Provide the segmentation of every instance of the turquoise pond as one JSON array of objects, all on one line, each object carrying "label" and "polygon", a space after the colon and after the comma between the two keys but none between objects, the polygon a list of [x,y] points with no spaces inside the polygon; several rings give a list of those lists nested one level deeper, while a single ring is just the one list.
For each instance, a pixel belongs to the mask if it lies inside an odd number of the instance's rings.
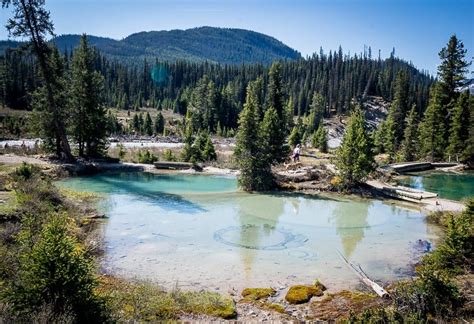
[{"label": "turquoise pond", "polygon": [[214,176],[188,175],[155,175],[147,173],[112,173],[85,177],[76,177],[57,182],[60,186],[76,190],[101,193],[104,197],[99,206],[109,218],[102,226],[105,241],[104,270],[127,278],[151,279],[167,287],[178,285],[185,289],[215,289],[220,291],[256,286],[284,287],[290,284],[309,283],[318,278],[332,289],[352,288],[359,284],[358,279],[342,260],[338,252],[362,267],[370,277],[382,283],[409,276],[413,264],[431,245],[435,243],[440,234],[440,228],[427,223],[420,212],[392,205],[381,201],[335,197],[306,196],[294,194],[251,194],[238,191],[235,178]]},{"label": "turquoise pond", "polygon": [[455,173],[439,172],[427,171],[423,172],[415,173],[400,177],[398,181],[400,184],[414,188],[428,191],[438,193],[440,197],[453,200],[460,200],[474,196],[474,172]]}]

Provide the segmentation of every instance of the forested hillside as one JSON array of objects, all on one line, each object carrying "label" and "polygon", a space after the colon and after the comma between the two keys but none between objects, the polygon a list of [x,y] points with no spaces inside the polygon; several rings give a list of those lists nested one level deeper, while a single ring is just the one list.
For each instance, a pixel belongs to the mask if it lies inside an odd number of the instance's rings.
[{"label": "forested hillside", "polygon": [[[109,58],[116,59],[125,64],[134,64],[140,62],[144,59],[153,59],[157,58],[161,61],[168,61],[185,60],[195,62],[209,62],[227,64],[258,63],[268,64],[275,60],[282,59],[297,59],[301,57],[299,53],[272,37],[257,32],[239,29],[204,27],[185,30],[157,31],[135,33],[121,40],[93,36],[89,36],[89,42]],[[80,35],[61,35],[51,40],[61,52],[70,52],[79,45]],[[0,49],[2,53],[6,48],[17,47],[20,43],[9,41],[1,41]]]},{"label": "forested hillside", "polygon": [[[169,109],[184,115],[190,108],[198,111],[209,120],[203,126],[215,132],[218,122],[222,127],[233,128],[237,127],[237,118],[245,100],[247,84],[256,79],[261,102],[265,101],[268,78],[268,67],[262,64],[244,65],[224,65],[183,61],[173,62],[146,61],[140,65],[131,66],[109,59],[100,52],[95,52],[95,67],[104,77],[104,94],[106,106],[127,109],[136,109],[142,107],[154,107],[160,109]],[[363,100],[366,95],[382,97],[389,101],[393,100],[396,75],[403,69],[407,78],[403,80],[408,88],[408,105],[416,104],[417,110],[421,113],[427,105],[429,89],[434,79],[393,55],[387,59],[372,59],[369,53],[351,56],[343,54],[341,48],[338,52],[320,53],[306,59],[281,62],[281,71],[285,101],[295,115],[303,116],[308,114],[319,105],[324,116],[329,117],[334,115],[347,113],[353,102]],[[30,109],[31,100],[28,95],[37,85],[34,60],[15,51],[7,51],[0,61],[0,101],[3,105],[16,109]],[[69,67],[71,59],[69,55],[66,59],[66,67]]]}]

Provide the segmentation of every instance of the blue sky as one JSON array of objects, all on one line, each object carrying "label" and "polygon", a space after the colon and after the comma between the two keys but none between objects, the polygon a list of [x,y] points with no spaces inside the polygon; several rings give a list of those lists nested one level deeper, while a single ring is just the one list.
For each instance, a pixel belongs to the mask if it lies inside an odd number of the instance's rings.
[{"label": "blue sky", "polygon": [[[51,12],[57,34],[82,33],[119,39],[138,31],[181,29],[203,26],[230,27],[249,29],[273,36],[299,51],[304,55],[310,55],[322,46],[325,51],[337,49],[340,44],[345,52],[356,53],[363,51],[364,45],[371,46],[373,55],[377,55],[380,48],[382,57],[387,57],[394,46],[396,50],[396,55],[411,61],[418,67],[434,73],[439,62],[437,53],[454,32],[464,43],[470,59],[474,54],[474,0],[275,0],[271,1],[267,0],[46,0],[47,7]],[[10,13],[6,10],[1,10],[0,24],[4,25]],[[1,28],[0,39],[6,39],[8,35],[5,29]]]}]

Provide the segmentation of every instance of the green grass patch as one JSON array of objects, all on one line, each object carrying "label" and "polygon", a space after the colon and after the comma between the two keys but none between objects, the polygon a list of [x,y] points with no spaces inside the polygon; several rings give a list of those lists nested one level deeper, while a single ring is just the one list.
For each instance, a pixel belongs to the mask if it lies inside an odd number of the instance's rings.
[{"label": "green grass patch", "polygon": [[173,319],[178,319],[179,314],[185,313],[202,314],[219,317],[225,319],[231,319],[236,317],[236,311],[234,303],[231,298],[225,297],[213,292],[198,292],[182,291],[176,288],[169,292],[149,282],[127,282],[111,277],[104,277],[100,289],[108,298],[108,304],[113,318],[118,322],[139,321],[155,321]]}]

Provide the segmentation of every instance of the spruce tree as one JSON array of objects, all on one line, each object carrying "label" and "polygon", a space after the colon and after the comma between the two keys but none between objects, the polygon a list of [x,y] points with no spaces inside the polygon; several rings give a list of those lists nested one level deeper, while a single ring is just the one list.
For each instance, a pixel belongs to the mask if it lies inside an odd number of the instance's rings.
[{"label": "spruce tree", "polygon": [[310,132],[314,132],[318,129],[320,124],[322,121],[325,111],[325,102],[323,96],[319,93],[315,92],[313,95],[311,105],[310,104],[309,124],[308,124]]},{"label": "spruce tree", "polygon": [[443,159],[446,147],[445,132],[445,109],[442,104],[442,88],[438,82],[433,88],[431,95],[430,102],[425,112],[422,120],[420,124],[419,128],[420,158],[426,158],[432,161]]},{"label": "spruce tree", "polygon": [[54,28],[48,11],[44,8],[45,4],[45,0],[2,0],[2,5],[4,8],[13,7],[13,18],[9,19],[6,26],[11,36],[25,38],[29,40],[34,53],[37,59],[42,80],[45,102],[42,106],[47,108],[47,114],[50,116],[52,123],[48,126],[52,128],[44,132],[49,133],[54,132],[56,144],[56,152],[58,156],[70,160],[74,160],[67,137],[63,116],[64,107],[61,106],[61,102],[57,102],[58,84],[61,83],[49,62],[56,59],[51,58],[51,47],[47,44],[46,37],[49,35],[54,35]]},{"label": "spruce tree", "polygon": [[449,40],[447,46],[442,48],[439,54],[439,56],[442,62],[438,67],[438,75],[440,82],[440,86],[442,104],[449,104],[453,99],[457,98],[456,88],[462,85],[469,63],[464,59],[467,52],[462,41],[457,38],[456,35],[452,35]]},{"label": "spruce tree", "polygon": [[[66,126],[64,122],[68,119],[69,112],[67,108],[68,104],[68,91],[67,80],[65,76],[64,66],[64,62],[57,48],[53,48],[48,62],[49,70],[48,74],[51,74],[51,80],[54,80],[53,86],[48,90],[46,84],[41,85],[32,95],[33,111],[32,126],[37,133],[43,140],[47,150],[60,154],[63,150],[60,137],[56,127],[56,119],[59,118],[63,121],[62,124]],[[55,112],[51,111],[50,106],[50,101],[47,97],[52,93],[56,107]]]},{"label": "spruce tree", "polygon": [[156,116],[154,126],[154,131],[156,135],[160,135],[163,134],[164,130],[165,122],[164,118],[160,110]]},{"label": "spruce tree", "polygon": [[473,165],[474,161],[474,96],[470,96],[469,99],[469,120],[468,135],[468,139],[466,142],[466,146],[464,152],[464,157],[467,162]]},{"label": "spruce tree", "polygon": [[302,137],[300,128],[296,125],[297,126],[294,126],[290,135],[288,139],[289,144],[293,147],[297,145],[297,144],[301,144]]},{"label": "spruce tree", "polygon": [[369,173],[374,169],[374,163],[370,138],[366,130],[364,114],[360,108],[357,108],[350,116],[342,142],[337,152],[336,164],[342,181],[346,186],[352,186],[364,180]]},{"label": "spruce tree", "polygon": [[403,132],[405,120],[405,116],[409,109],[408,106],[409,82],[407,73],[404,69],[398,72],[396,77],[394,89],[394,99],[391,105],[389,112],[388,118],[390,121],[388,131],[390,138],[392,148],[392,152],[398,150],[400,144],[403,136]]},{"label": "spruce tree", "polygon": [[217,155],[215,151],[215,149],[210,136],[207,134],[206,140],[202,153],[202,155],[205,161],[213,161],[217,160]]},{"label": "spruce tree", "polygon": [[281,71],[281,63],[273,63],[269,71],[269,78],[267,92],[266,109],[264,117],[263,130],[268,141],[269,150],[272,162],[274,163],[283,161],[286,157],[289,149],[285,146],[286,137],[288,133],[287,125],[287,118],[284,103],[284,98],[282,86]]},{"label": "spruce tree", "polygon": [[[265,148],[264,141],[263,132],[259,132],[260,126],[258,113],[259,109],[259,98],[253,83],[250,83],[247,89],[246,101],[242,110],[239,116],[239,125],[237,135],[237,145],[234,153],[239,164],[241,172],[238,179],[239,186],[246,191],[262,191],[271,189],[274,185],[274,181],[271,169],[271,157]],[[274,113],[276,115],[275,109],[271,109]]]},{"label": "spruce tree", "polygon": [[72,111],[71,126],[73,136],[78,146],[80,156],[94,157],[102,154],[105,148],[107,125],[106,112],[103,105],[102,91],[103,89],[103,77],[96,71],[94,66],[95,54],[93,50],[89,45],[86,35],[82,35],[79,46],[74,52],[72,59],[71,90],[71,105]]},{"label": "spruce tree", "polygon": [[312,144],[314,148],[318,148],[322,153],[327,153],[328,149],[328,140],[327,136],[328,136],[326,128],[321,124],[320,124],[317,130],[313,135]]},{"label": "spruce tree", "polygon": [[416,157],[418,149],[418,124],[417,120],[418,114],[414,104],[408,115],[406,122],[406,126],[404,132],[403,141],[401,147],[401,157],[403,161],[413,161]]},{"label": "spruce tree", "polygon": [[387,129],[387,121],[385,120],[380,123],[377,128],[373,133],[373,139],[374,151],[376,154],[380,154],[385,153],[385,148]]},{"label": "spruce tree", "polygon": [[145,117],[144,124],[144,133],[149,136],[152,136],[153,134],[153,123],[150,115],[149,112],[147,112]]},{"label": "spruce tree", "polygon": [[469,108],[470,100],[470,96],[468,90],[460,95],[457,101],[452,114],[451,119],[449,132],[450,132],[449,140],[449,144],[447,150],[448,155],[453,159],[460,160],[458,159],[464,160],[468,158],[465,153],[466,146],[468,145],[469,133],[470,112]]}]

